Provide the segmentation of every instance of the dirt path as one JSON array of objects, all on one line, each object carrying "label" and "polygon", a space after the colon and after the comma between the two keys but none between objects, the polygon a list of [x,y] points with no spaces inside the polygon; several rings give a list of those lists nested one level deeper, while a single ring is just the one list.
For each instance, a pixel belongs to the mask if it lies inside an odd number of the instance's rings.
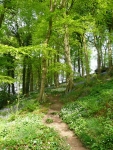
[{"label": "dirt path", "polygon": [[[64,123],[63,122],[61,118],[60,118],[58,114],[60,111],[62,107],[62,103],[60,102],[59,101],[59,96],[55,96],[53,97],[49,97],[51,103],[52,103],[47,114],[45,115],[43,119],[43,123],[50,127],[51,127],[58,131],[58,132],[61,136],[61,137],[65,138],[67,142],[70,145],[71,149],[69,150],[86,150],[83,146],[79,139],[74,135],[73,131],[69,130],[68,125]],[[53,121],[54,122],[49,123],[45,122],[49,119]]]}]

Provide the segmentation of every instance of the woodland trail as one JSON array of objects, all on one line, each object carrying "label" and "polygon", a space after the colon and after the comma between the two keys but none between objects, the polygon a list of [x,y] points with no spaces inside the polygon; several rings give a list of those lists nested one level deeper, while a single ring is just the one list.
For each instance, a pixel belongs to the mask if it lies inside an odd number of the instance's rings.
[{"label": "woodland trail", "polygon": [[[52,97],[49,96],[49,99],[51,103],[51,105],[49,109],[47,114],[45,115],[43,119],[43,123],[47,126],[55,129],[60,135],[62,137],[66,140],[67,144],[69,144],[71,148],[69,149],[72,150],[86,150],[86,148],[84,148],[82,144],[78,138],[76,137],[78,136],[75,136],[74,132],[69,129],[67,124],[63,122],[61,118],[60,118],[58,114],[60,111],[63,105],[59,100],[59,96],[57,95]],[[46,123],[47,119],[51,119],[52,121],[51,123],[47,123],[47,121]]]}]

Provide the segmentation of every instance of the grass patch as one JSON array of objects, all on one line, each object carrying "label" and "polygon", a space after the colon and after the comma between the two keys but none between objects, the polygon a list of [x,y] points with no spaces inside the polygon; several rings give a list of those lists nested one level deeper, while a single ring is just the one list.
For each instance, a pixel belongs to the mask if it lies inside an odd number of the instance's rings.
[{"label": "grass patch", "polygon": [[64,142],[54,130],[45,126],[41,123],[41,117],[30,113],[23,117],[19,117],[14,120],[15,121],[8,122],[4,122],[4,124],[0,124],[0,148],[1,150],[5,149],[9,150],[18,149],[24,149],[31,150],[29,149],[38,150],[45,149],[49,150],[54,149],[63,150],[67,150],[70,148],[66,148]]},{"label": "grass patch", "polygon": [[53,119],[49,118],[47,120],[46,118],[46,123],[53,123]]}]

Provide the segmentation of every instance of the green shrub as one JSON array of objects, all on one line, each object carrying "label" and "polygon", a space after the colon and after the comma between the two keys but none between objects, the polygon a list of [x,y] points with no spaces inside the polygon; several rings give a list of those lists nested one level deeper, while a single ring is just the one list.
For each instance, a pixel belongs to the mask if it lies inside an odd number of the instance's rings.
[{"label": "green shrub", "polygon": [[16,100],[17,96],[18,95],[14,95],[8,94],[8,93],[4,91],[0,91],[0,109],[9,104],[8,103],[9,101],[10,105],[12,103]]},{"label": "green shrub", "polygon": [[29,100],[23,100],[21,104],[22,108],[21,111],[33,112],[35,109],[39,108],[39,104],[38,101],[36,101],[31,99]]}]

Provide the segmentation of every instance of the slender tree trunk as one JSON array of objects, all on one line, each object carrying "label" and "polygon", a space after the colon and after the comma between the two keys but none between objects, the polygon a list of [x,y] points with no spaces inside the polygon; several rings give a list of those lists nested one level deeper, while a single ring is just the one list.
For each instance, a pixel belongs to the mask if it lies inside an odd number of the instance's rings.
[{"label": "slender tree trunk", "polygon": [[43,102],[45,100],[45,96],[44,89],[45,89],[46,77],[47,69],[46,60],[45,56],[43,56],[42,61],[42,73],[41,82],[40,93],[39,98],[39,102]]},{"label": "slender tree trunk", "polygon": [[[8,83],[8,93],[10,96],[11,90],[11,84]],[[7,67],[7,75],[10,76],[11,75],[10,72],[10,67]]]},{"label": "slender tree trunk", "polygon": [[[39,98],[39,102],[43,102],[44,99],[45,101],[45,92],[44,94],[46,80],[47,68],[47,54],[44,54],[43,52],[42,57],[42,73],[41,84]],[[45,47],[46,48],[49,42],[52,31],[52,17],[50,17],[48,30],[45,42],[44,41]],[[54,1],[50,0],[50,13],[54,11],[56,5],[56,1],[52,2]]]},{"label": "slender tree trunk", "polygon": [[101,60],[100,49],[97,49],[97,64],[98,68],[97,66],[98,70],[98,74],[102,73],[101,72]]},{"label": "slender tree trunk", "polygon": [[39,67],[37,71],[38,73],[38,79],[37,83],[39,90],[41,87],[41,66],[39,70]]},{"label": "slender tree trunk", "polygon": [[78,55],[78,72],[81,74],[79,75],[83,77],[85,73],[85,69],[84,58],[83,43],[83,35],[79,33],[75,33],[77,34],[77,38],[80,44],[79,46]]},{"label": "slender tree trunk", "polygon": [[26,93],[25,92],[26,96],[29,96],[30,86],[30,64],[28,64],[26,72],[26,84],[25,82],[26,86],[25,85],[26,89],[25,87],[26,91],[25,89]]},{"label": "slender tree trunk", "polygon": [[26,96],[29,96],[31,81],[32,67],[31,60],[27,55],[24,59],[24,63],[23,66],[24,64],[23,69],[23,91]]},{"label": "slender tree trunk", "polygon": [[108,56],[109,68],[113,67],[112,66],[112,54],[111,43],[109,39],[108,44]]},{"label": "slender tree trunk", "polygon": [[[59,85],[59,75],[57,71],[55,71],[54,74],[54,83],[57,88]],[[58,61],[59,63],[59,56],[60,55],[56,54],[54,56],[54,66]]]},{"label": "slender tree trunk", "polygon": [[86,44],[85,34],[84,36],[83,34],[83,46],[85,58],[85,68],[86,72],[87,82],[89,82],[89,78],[90,70],[90,63],[89,65],[90,61],[89,63],[89,57],[88,50]]},{"label": "slender tree trunk", "polygon": [[[14,80],[15,75],[14,68],[14,66],[11,71],[11,76]],[[15,93],[15,86],[13,82],[12,84],[12,90],[13,96]]]},{"label": "slender tree trunk", "polygon": [[[54,75],[52,71],[50,71],[50,79],[49,84],[52,86],[54,82],[53,78],[54,79],[53,77]],[[50,65],[54,63],[52,57],[50,60]]]},{"label": "slender tree trunk", "polygon": [[112,67],[112,51],[111,44],[111,40],[109,38],[108,43],[108,64],[109,68],[108,71],[109,75],[110,75],[113,68]]},{"label": "slender tree trunk", "polygon": [[107,56],[106,58],[107,54],[107,49],[105,49],[103,61],[103,66],[106,67],[106,60]]},{"label": "slender tree trunk", "polygon": [[81,51],[82,55],[81,59],[81,63],[82,73],[81,72],[82,76],[83,77],[85,73],[84,60],[83,55],[83,51]]},{"label": "slender tree trunk", "polygon": [[76,71],[76,58],[74,58],[73,66],[74,70],[75,73]]},{"label": "slender tree trunk", "polygon": [[33,92],[33,73],[32,66],[31,64],[30,73],[30,92]]},{"label": "slender tree trunk", "polygon": [[23,82],[22,85],[23,95],[26,94],[26,84],[25,86],[26,80],[26,57],[24,57],[23,64],[23,71],[22,76],[23,74],[23,80],[22,78]]},{"label": "slender tree trunk", "polygon": [[104,52],[105,51],[101,50],[101,63],[103,69],[104,67]]},{"label": "slender tree trunk", "polygon": [[66,92],[68,92],[72,90],[74,84],[73,81],[73,73],[71,60],[70,55],[70,51],[69,38],[68,27],[69,26],[65,25],[65,29],[64,40],[64,45],[65,59],[67,66],[68,70],[67,75],[67,83]]},{"label": "slender tree trunk", "polygon": [[4,14],[1,14],[0,17],[0,28],[1,28],[4,17]]},{"label": "slender tree trunk", "polygon": [[[7,75],[12,78],[14,79],[15,75],[15,71],[13,70],[15,70],[14,65],[14,58],[15,57],[11,56],[10,52],[9,54],[6,54],[7,58],[8,67],[7,68]],[[15,92],[15,88],[14,83],[10,83],[12,84],[8,84],[8,93],[11,94],[11,91],[14,96]]]},{"label": "slender tree trunk", "polygon": [[59,76],[57,72],[55,72],[54,75],[54,81],[55,87],[59,87]]},{"label": "slender tree trunk", "polygon": [[80,56],[81,58],[80,54],[80,50],[78,48],[78,72],[81,76],[81,72],[80,69],[81,71],[80,67],[81,69],[80,64]]},{"label": "slender tree trunk", "polygon": [[[52,86],[53,84],[53,74],[51,70],[50,70],[48,74],[47,82],[46,83],[47,88],[49,86],[47,85]],[[53,59],[51,58],[49,59],[48,60],[47,68],[49,68],[52,63],[53,65]],[[51,56],[51,53],[47,54],[50,56]]]},{"label": "slender tree trunk", "polygon": [[102,59],[101,56],[101,45],[102,47],[101,43],[101,39],[98,38],[100,37],[94,36],[94,43],[97,50],[97,70],[98,76],[100,76],[101,70],[101,62],[102,64],[101,59]]}]

